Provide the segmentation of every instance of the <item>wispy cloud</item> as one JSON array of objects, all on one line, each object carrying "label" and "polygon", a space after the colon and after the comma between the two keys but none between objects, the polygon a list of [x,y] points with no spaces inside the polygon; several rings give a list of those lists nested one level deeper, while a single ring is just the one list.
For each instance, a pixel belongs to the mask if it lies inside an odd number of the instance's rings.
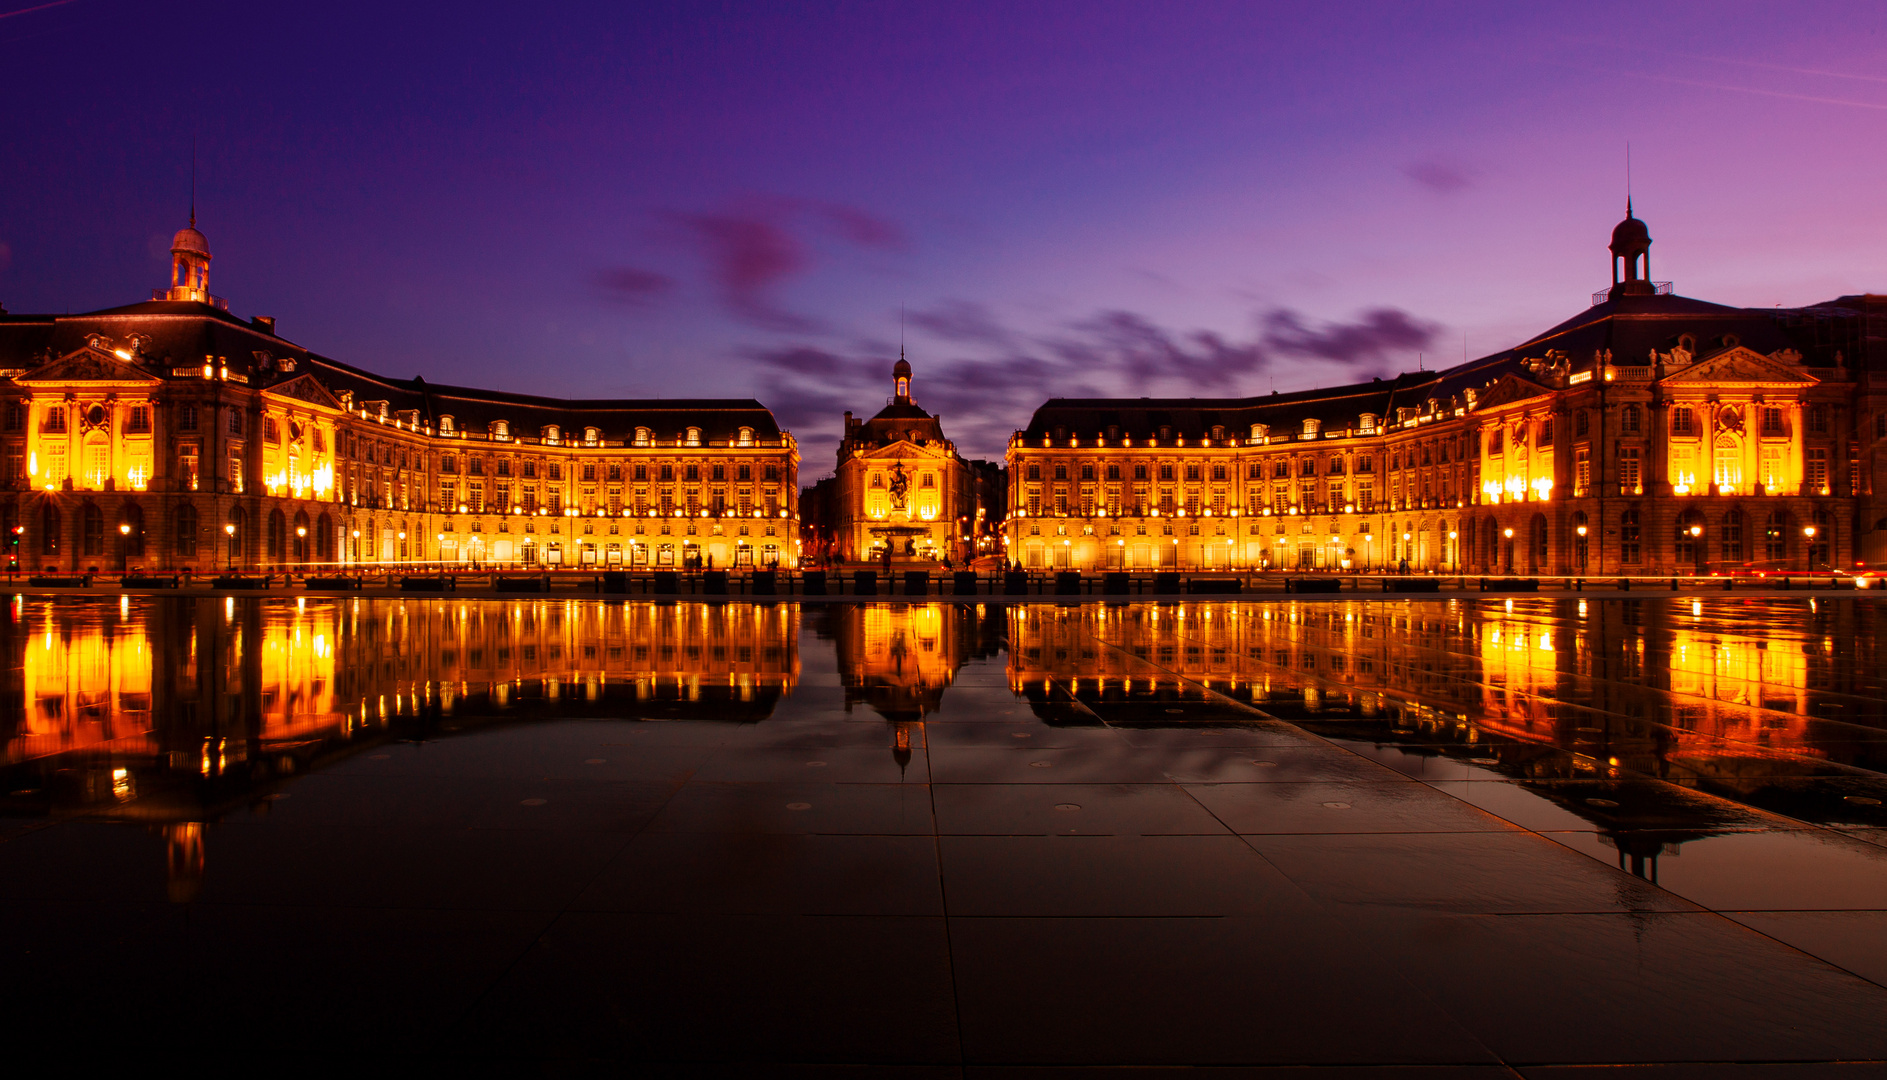
[{"label": "wispy cloud", "polygon": [[1456,194],[1473,186],[1474,180],[1471,171],[1462,166],[1437,159],[1431,158],[1411,163],[1403,168],[1404,174],[1423,187],[1438,194],[1449,195]]},{"label": "wispy cloud", "polygon": [[[1205,331],[1176,333],[1135,312],[1107,310],[1039,335],[1008,328],[985,307],[966,301],[952,301],[910,314],[910,325],[947,344],[942,356],[922,342],[911,350],[918,403],[944,417],[946,432],[968,456],[1000,457],[1008,438],[1048,397],[1243,396],[1259,393],[1255,378],[1280,362],[1319,361],[1348,368],[1341,378],[1401,367],[1416,350],[1431,346],[1440,328],[1392,308],[1373,309],[1348,322],[1315,322],[1290,309],[1274,309],[1254,316],[1250,338],[1236,339]],[[809,477],[821,472],[818,448],[838,439],[843,411],[872,415],[889,396],[892,356],[863,349],[847,352],[783,344],[749,354],[760,370],[761,398],[808,449]]]},{"label": "wispy cloud", "polygon": [[643,304],[657,296],[671,291],[675,285],[674,279],[666,275],[630,266],[619,266],[598,271],[594,276],[594,284],[606,296],[615,301],[632,304]]}]

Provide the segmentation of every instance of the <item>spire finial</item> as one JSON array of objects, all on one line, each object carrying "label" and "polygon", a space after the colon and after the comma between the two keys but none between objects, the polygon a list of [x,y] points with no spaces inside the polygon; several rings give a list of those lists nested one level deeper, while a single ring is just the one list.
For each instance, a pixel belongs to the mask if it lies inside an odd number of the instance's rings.
[{"label": "spire finial", "polygon": [[1630,144],[1628,140],[1626,148],[1627,210],[1627,218],[1633,217],[1631,186],[1631,157]]},{"label": "spire finial", "polygon": [[190,214],[189,225],[194,229],[196,222],[196,209],[195,205],[196,183],[196,139],[193,134],[192,147],[192,162],[191,185]]}]

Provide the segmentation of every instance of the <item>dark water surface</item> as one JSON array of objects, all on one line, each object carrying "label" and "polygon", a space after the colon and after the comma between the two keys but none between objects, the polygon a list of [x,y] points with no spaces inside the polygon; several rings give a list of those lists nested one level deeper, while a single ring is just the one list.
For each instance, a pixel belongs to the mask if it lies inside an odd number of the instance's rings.
[{"label": "dark water surface", "polygon": [[1887,715],[1877,601],[1863,597],[1027,604],[781,604],[13,596],[3,598],[0,900],[14,928],[0,956],[0,999],[77,1054],[110,1047],[151,1055],[213,1027],[218,1052],[266,1057],[900,1064],[955,1074],[984,1065],[1436,1065],[1438,1076],[1562,1075],[1546,1066],[1643,1062],[1693,1063],[1702,1076],[1765,1061],[1785,1075],[1876,1075],[1887,1049]]}]

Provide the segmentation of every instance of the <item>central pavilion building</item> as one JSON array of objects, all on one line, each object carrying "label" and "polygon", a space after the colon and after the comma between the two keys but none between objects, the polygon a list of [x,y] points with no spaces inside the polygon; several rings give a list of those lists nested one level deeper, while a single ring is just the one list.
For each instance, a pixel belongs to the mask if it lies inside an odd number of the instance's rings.
[{"label": "central pavilion building", "polygon": [[1010,559],[1027,567],[1336,570],[1395,567],[1423,571],[1547,574],[1688,574],[1730,570],[1825,569],[1887,559],[1887,521],[1875,495],[1887,478],[1887,296],[1850,296],[1799,310],[1741,309],[1682,297],[1649,278],[1649,229],[1629,211],[1610,241],[1614,283],[1581,312],[1514,348],[1451,368],[1323,390],[1230,399],[1051,399],[1008,443],[1009,497],[1003,540]]}]

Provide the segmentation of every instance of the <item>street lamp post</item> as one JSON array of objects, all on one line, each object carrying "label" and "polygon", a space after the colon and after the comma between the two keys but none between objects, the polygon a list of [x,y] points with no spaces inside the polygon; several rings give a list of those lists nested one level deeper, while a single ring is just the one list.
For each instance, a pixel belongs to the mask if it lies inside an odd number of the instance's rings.
[{"label": "street lamp post", "polygon": [[1804,526],[1803,533],[1807,541],[1804,551],[1804,566],[1805,572],[1812,570],[1812,551],[1814,538],[1817,532],[1816,527],[1812,525]]},{"label": "street lamp post", "polygon": [[297,526],[296,531],[298,542],[297,546],[298,548],[297,553],[298,561],[307,562],[307,551],[306,544],[307,528],[304,526]]},{"label": "street lamp post", "polygon": [[1687,531],[1692,539],[1695,570],[1700,576],[1704,571],[1706,561],[1704,551],[1699,539],[1703,531],[1702,525],[1694,523],[1688,527]]},{"label": "street lamp post", "polygon": [[226,572],[233,572],[233,558],[235,551],[235,541],[236,527],[234,523],[226,523],[224,527],[226,535]]},{"label": "street lamp post", "polygon": [[121,577],[128,569],[128,538],[131,528],[130,523],[120,523],[119,529],[121,536],[120,549]]}]

